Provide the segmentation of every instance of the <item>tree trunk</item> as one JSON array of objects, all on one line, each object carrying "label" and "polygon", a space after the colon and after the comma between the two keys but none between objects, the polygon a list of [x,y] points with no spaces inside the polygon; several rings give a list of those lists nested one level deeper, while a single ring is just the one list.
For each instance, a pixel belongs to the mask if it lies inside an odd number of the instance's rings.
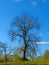
[{"label": "tree trunk", "polygon": [[23,56],[23,60],[26,60],[26,47],[27,49],[26,42],[26,32],[25,23],[24,25],[24,29],[23,33],[24,37],[23,36],[24,42],[24,51]]},{"label": "tree trunk", "polygon": [[7,58],[6,49],[5,51],[5,61],[6,63],[8,59]]},{"label": "tree trunk", "polygon": [[26,59],[25,55],[26,57],[26,53],[24,49],[24,53],[23,56],[24,54],[23,59],[24,61]]},{"label": "tree trunk", "polygon": [[5,62],[7,62],[7,54],[5,57]]},{"label": "tree trunk", "polygon": [[26,60],[26,47],[27,49],[26,44],[26,40],[25,42],[25,46],[23,56],[23,60]]}]

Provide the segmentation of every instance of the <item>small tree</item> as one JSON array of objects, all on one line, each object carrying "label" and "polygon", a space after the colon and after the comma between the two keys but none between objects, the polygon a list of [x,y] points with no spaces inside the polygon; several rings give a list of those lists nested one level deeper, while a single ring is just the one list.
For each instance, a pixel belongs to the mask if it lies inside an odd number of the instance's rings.
[{"label": "small tree", "polygon": [[37,28],[38,29],[39,29],[39,25],[37,21],[37,19],[32,19],[34,18],[24,15],[22,16],[24,17],[16,17],[16,19],[12,22],[11,26],[12,24],[12,29],[10,31],[10,35],[13,42],[16,38],[17,38],[24,41],[22,42],[23,46],[23,59],[26,60],[27,53],[30,51],[30,55],[32,51],[34,55],[35,50],[36,52],[36,47],[37,47],[36,43],[39,42],[39,37],[35,34],[34,34]]},{"label": "small tree", "polygon": [[13,49],[9,47],[7,47],[9,46],[5,43],[0,42],[0,51],[3,56],[5,56],[5,62],[9,61],[8,60],[8,56],[12,53],[13,53]]},{"label": "small tree", "polygon": [[49,60],[49,51],[47,50],[44,52],[43,59],[48,60]]}]

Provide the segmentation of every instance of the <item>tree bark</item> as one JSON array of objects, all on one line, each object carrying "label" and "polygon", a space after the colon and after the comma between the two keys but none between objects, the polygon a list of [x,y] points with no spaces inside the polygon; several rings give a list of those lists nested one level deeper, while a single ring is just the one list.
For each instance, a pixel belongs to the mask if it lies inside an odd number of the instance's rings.
[{"label": "tree bark", "polygon": [[23,53],[24,57],[23,55],[23,60],[26,60],[26,51],[24,49],[24,55]]},{"label": "tree bark", "polygon": [[26,60],[26,50],[27,46],[26,45],[26,41],[24,41],[24,45],[25,43],[24,47],[25,45],[24,50],[23,56],[24,54],[23,59],[24,60]]},{"label": "tree bark", "polygon": [[5,57],[5,62],[7,62],[7,54]]},{"label": "tree bark", "polygon": [[23,55],[23,60],[26,60],[26,47],[27,49],[26,40],[26,32],[25,23],[24,25],[24,29],[23,33],[24,37],[23,36],[24,42],[24,55],[23,53],[24,57]]},{"label": "tree bark", "polygon": [[5,51],[5,61],[6,63],[8,59],[7,58],[6,49]]}]

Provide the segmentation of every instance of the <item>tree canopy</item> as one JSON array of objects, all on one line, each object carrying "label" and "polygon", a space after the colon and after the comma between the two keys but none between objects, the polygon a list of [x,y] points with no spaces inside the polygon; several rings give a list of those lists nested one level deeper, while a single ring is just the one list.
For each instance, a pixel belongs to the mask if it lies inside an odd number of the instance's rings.
[{"label": "tree canopy", "polygon": [[[38,28],[39,30],[40,26],[37,20],[38,19],[35,19],[26,15],[21,16],[23,17],[16,17],[15,19],[11,24],[10,36],[12,41],[16,40],[18,38],[21,40],[23,40],[22,45],[23,43],[23,57],[24,61],[27,57],[25,56],[31,55],[29,56],[36,54],[35,52],[36,50],[37,44],[40,40],[39,37],[35,34],[35,30],[36,32]],[[31,54],[31,52],[32,52],[32,53]]]}]

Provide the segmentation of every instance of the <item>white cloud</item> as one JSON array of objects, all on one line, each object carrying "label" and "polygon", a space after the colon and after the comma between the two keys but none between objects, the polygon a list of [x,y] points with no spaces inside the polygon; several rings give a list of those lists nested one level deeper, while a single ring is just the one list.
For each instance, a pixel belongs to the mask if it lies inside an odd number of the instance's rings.
[{"label": "white cloud", "polygon": [[39,42],[36,44],[49,44],[49,42]]},{"label": "white cloud", "polygon": [[37,3],[35,0],[33,3],[32,1],[32,5],[35,5],[36,7]]}]

